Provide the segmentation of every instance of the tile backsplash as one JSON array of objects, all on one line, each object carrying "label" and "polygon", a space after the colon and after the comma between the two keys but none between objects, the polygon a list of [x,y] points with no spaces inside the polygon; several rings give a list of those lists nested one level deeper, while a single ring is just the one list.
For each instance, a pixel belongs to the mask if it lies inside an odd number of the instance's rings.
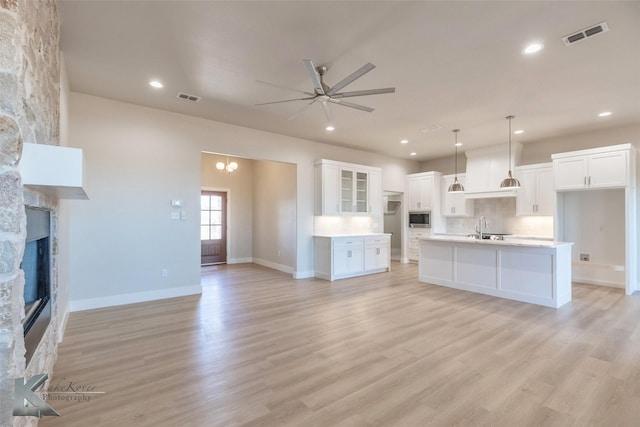
[{"label": "tile backsplash", "polygon": [[480,217],[483,216],[487,219],[488,227],[488,232],[501,233],[535,237],[553,237],[553,217],[549,216],[516,216],[516,199],[512,197],[504,198],[478,199],[474,200],[474,216],[465,218],[446,218],[446,233],[467,234],[473,233]]}]

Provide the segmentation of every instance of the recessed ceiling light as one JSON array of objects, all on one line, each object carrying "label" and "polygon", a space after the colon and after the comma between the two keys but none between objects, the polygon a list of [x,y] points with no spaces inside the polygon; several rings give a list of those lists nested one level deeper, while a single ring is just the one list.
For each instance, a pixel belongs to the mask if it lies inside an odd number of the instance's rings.
[{"label": "recessed ceiling light", "polygon": [[327,129],[325,130],[331,132],[335,130],[334,126],[330,125],[327,125],[325,129]]},{"label": "recessed ceiling light", "polygon": [[527,55],[532,54],[538,52],[543,49],[544,45],[540,43],[535,42],[530,44],[522,51],[522,53]]},{"label": "recessed ceiling light", "polygon": [[163,84],[159,81],[157,80],[153,80],[149,82],[149,85],[155,88],[163,88]]},{"label": "recessed ceiling light", "polygon": [[416,152],[412,152],[411,151],[410,156],[415,156],[418,154]]},{"label": "recessed ceiling light", "polygon": [[606,112],[602,112],[597,115],[600,117],[606,117],[611,115],[612,113],[609,111],[604,111]]},{"label": "recessed ceiling light", "polygon": [[514,134],[520,134],[524,133],[524,130],[518,130],[514,131]]},{"label": "recessed ceiling light", "polygon": [[459,147],[463,145],[463,143],[459,142],[458,142],[454,144],[455,146]]},{"label": "recessed ceiling light", "polygon": [[409,141],[406,139],[404,139],[399,142],[402,144],[407,144]]}]

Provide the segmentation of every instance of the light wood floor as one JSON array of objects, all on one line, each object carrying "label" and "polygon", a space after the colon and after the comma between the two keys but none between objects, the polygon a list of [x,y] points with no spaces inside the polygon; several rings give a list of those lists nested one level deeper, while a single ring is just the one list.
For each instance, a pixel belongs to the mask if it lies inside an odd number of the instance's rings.
[{"label": "light wood floor", "polygon": [[393,272],[333,282],[312,279],[296,281],[286,274],[250,264],[209,267],[204,270],[202,295],[71,314],[52,380],[93,386],[106,393],[82,402],[49,401],[63,416],[40,421],[44,427],[65,426],[320,426],[640,426],[640,296],[625,296],[621,291],[586,285],[574,285],[573,302],[557,310],[424,284],[417,281],[417,266],[393,263]]}]

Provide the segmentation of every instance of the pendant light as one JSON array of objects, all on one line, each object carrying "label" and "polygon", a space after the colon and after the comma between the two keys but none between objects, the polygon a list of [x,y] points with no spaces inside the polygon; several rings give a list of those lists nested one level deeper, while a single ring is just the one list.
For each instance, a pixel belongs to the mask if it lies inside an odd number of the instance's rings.
[{"label": "pendant light", "polygon": [[454,129],[453,131],[455,135],[455,173],[454,182],[450,185],[448,189],[448,193],[459,193],[464,192],[464,186],[458,181],[457,174],[457,163],[458,157],[457,152],[458,146],[463,145],[459,143],[457,138],[458,136],[459,129]]},{"label": "pendant light", "polygon": [[505,117],[509,122],[509,166],[508,177],[503,180],[500,185],[500,188],[511,189],[515,189],[520,188],[520,183],[517,179],[512,176],[511,163],[512,159],[511,158],[511,120],[515,117],[512,115]]},{"label": "pendant light", "polygon": [[230,173],[234,171],[238,168],[238,165],[236,161],[229,162],[229,157],[227,156],[226,160],[226,164],[223,162],[217,162],[216,167],[219,171],[226,171],[226,172]]}]

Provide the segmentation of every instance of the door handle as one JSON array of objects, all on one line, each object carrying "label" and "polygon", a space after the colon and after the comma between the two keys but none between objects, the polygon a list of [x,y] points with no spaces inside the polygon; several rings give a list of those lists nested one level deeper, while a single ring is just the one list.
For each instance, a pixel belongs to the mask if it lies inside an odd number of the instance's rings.
[{"label": "door handle", "polygon": [[591,176],[589,176],[588,179],[588,185],[591,186]]}]

